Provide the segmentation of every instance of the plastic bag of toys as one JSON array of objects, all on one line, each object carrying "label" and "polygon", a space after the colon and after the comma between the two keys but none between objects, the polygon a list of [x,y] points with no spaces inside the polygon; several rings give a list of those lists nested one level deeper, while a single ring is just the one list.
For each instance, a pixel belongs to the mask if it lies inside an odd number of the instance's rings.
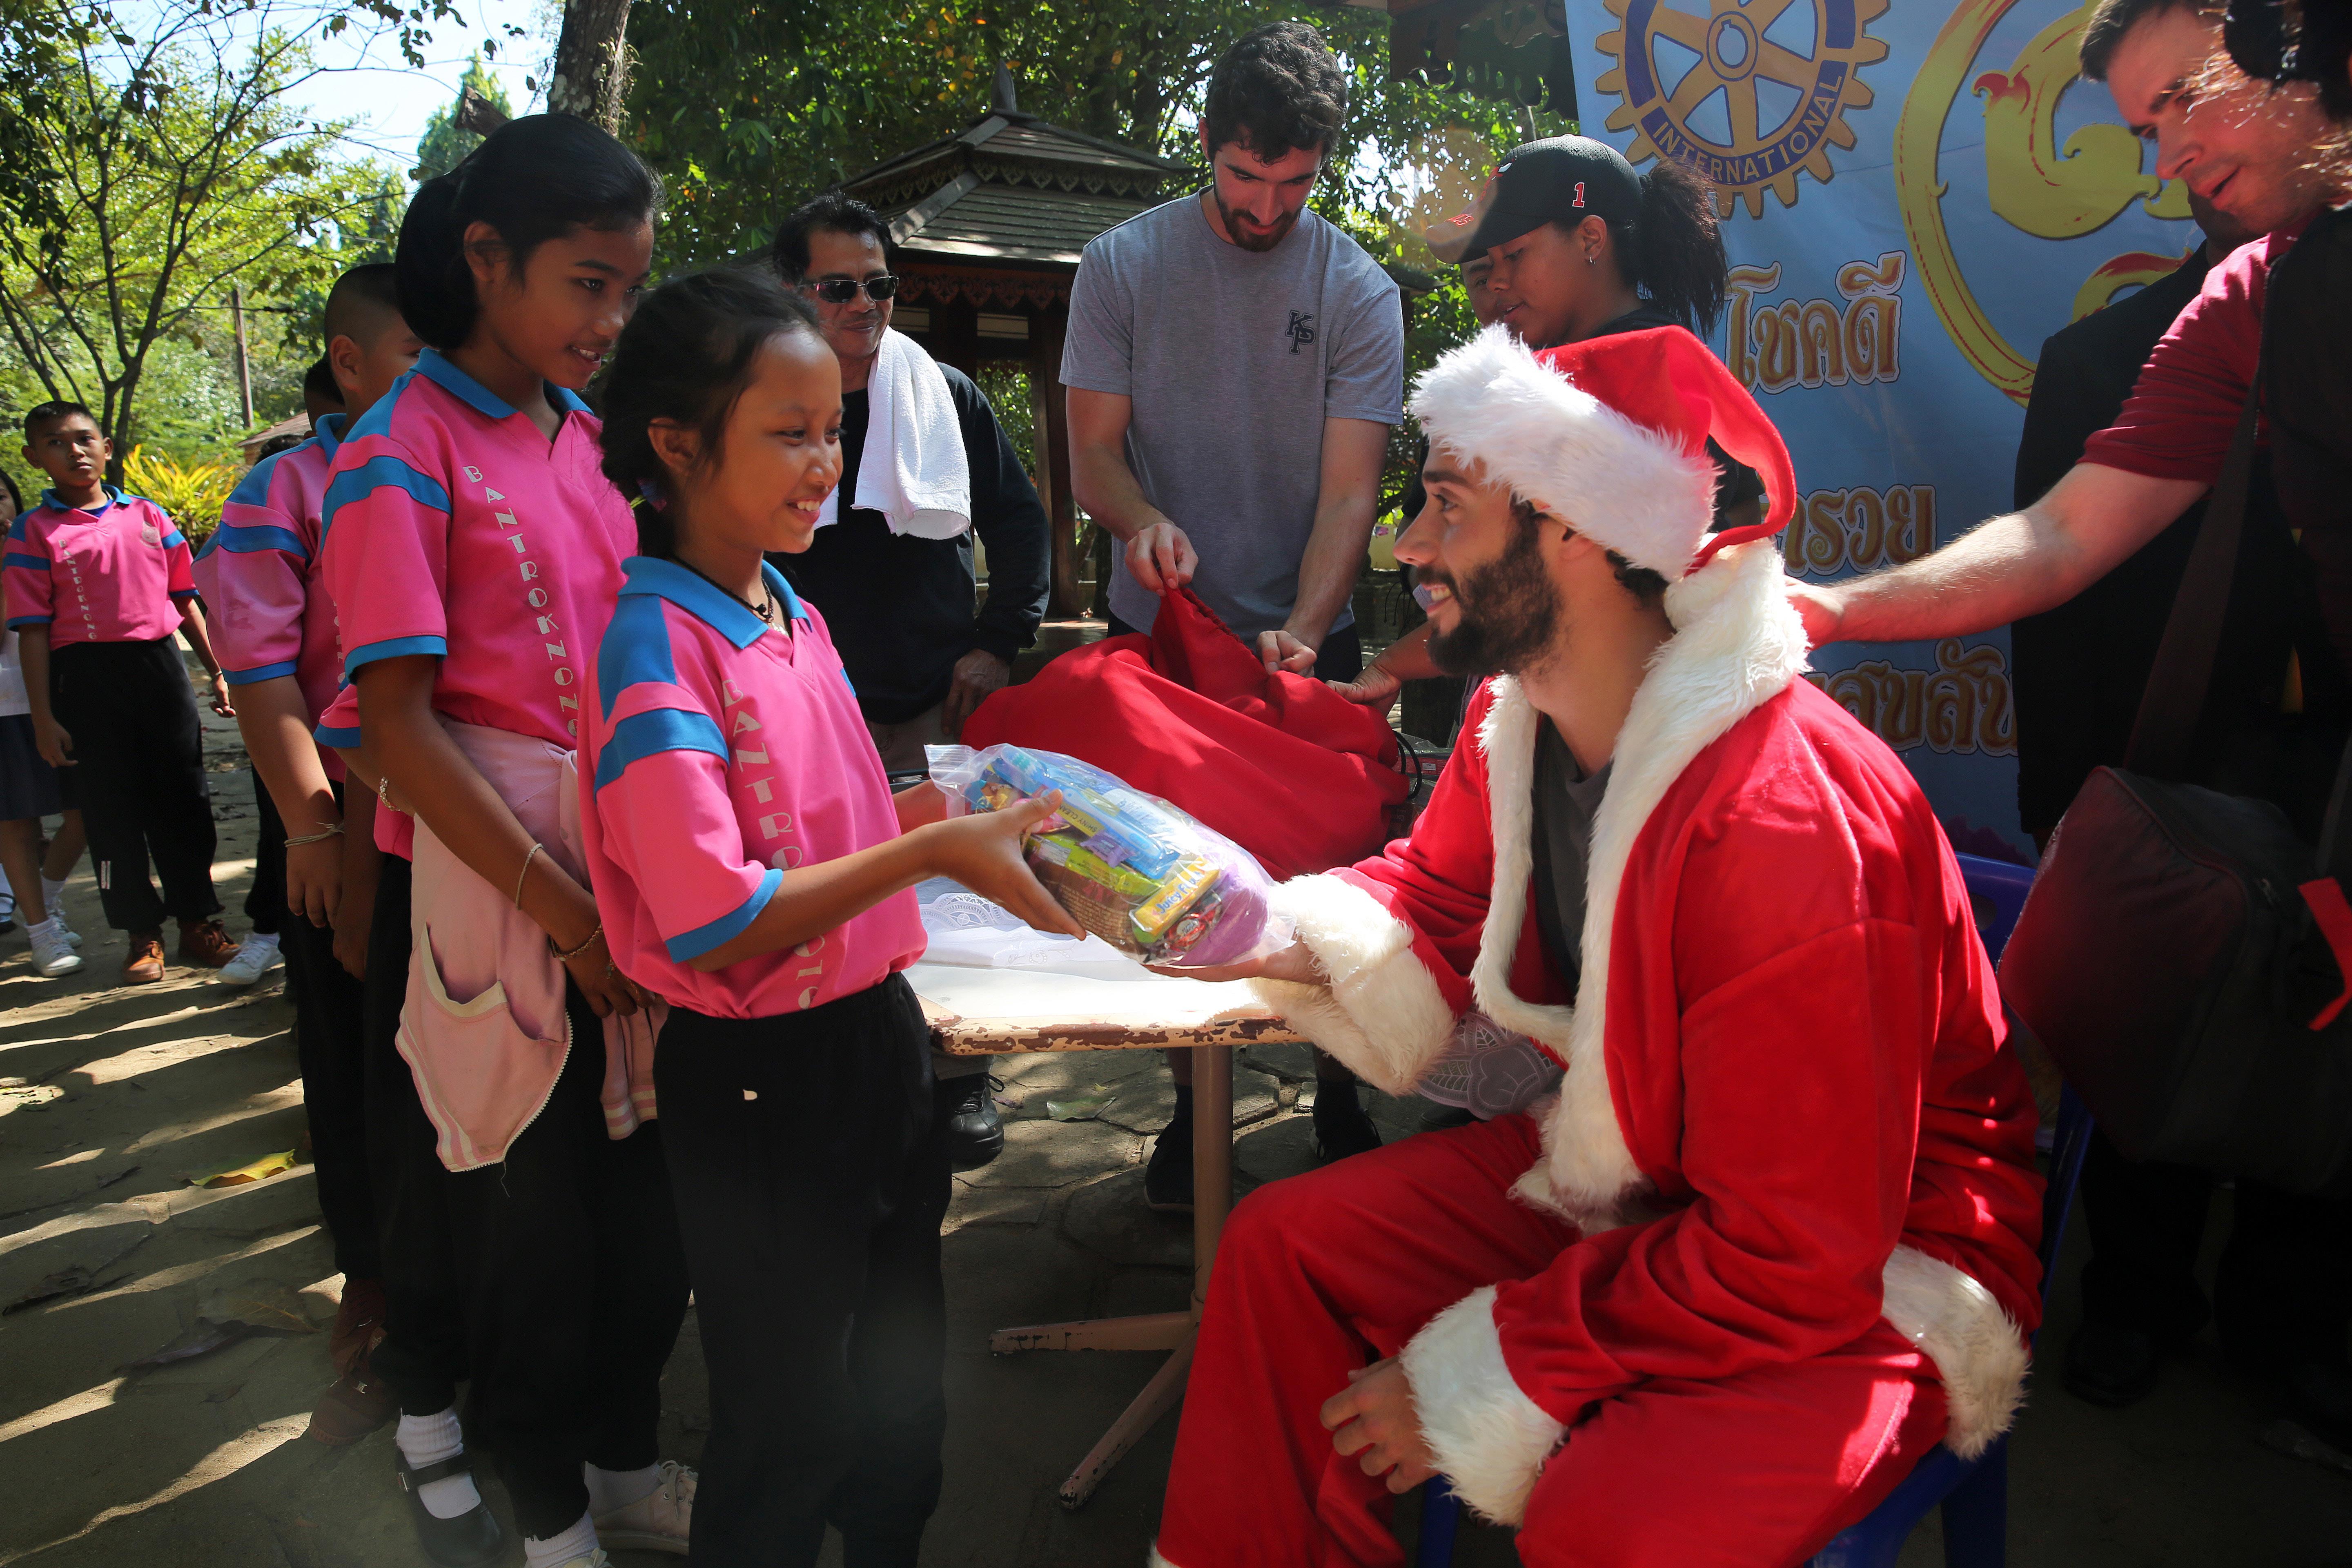
[{"label": "plastic bag of toys", "polygon": [[1169,803],[1131,789],[1109,773],[1066,755],[1000,743],[977,752],[960,746],[929,748],[931,780],[965,810],[991,811],[1059,791],[1061,806],[1027,842],[1026,858],[1039,879],[1080,926],[1146,964],[1187,968],[1214,968],[1265,956],[1291,943],[1292,928],[1269,910],[1270,881],[1252,855]]}]

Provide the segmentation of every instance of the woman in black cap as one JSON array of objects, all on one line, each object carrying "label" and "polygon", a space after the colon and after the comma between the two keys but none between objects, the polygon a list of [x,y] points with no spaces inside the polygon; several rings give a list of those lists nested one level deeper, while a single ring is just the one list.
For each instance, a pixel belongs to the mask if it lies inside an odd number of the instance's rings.
[{"label": "woman in black cap", "polygon": [[[1480,324],[1496,321],[1535,349],[1664,326],[1682,326],[1704,336],[1711,332],[1726,300],[1727,263],[1709,183],[1685,164],[1662,159],[1644,174],[1607,144],[1581,136],[1561,136],[1524,144],[1507,154],[1472,207],[1427,229],[1423,237],[1441,259],[1465,264],[1482,257],[1490,264]],[[1354,680],[1333,688],[1359,704],[1386,708],[1405,681],[1442,675],[1426,652],[1427,628],[1417,626],[1384,651]],[[1723,476],[1717,502],[1717,530],[1761,520],[1761,479],[1709,444]],[[1405,517],[1417,516],[1424,499],[1417,476],[1402,500]]]}]

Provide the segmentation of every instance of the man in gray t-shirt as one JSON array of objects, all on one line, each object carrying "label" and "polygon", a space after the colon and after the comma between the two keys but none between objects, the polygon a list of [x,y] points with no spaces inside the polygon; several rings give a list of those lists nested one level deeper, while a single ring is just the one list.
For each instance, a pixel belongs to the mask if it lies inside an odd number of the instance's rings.
[{"label": "man in gray t-shirt", "polygon": [[[1397,288],[1355,241],[1303,206],[1328,148],[1329,130],[1283,108],[1280,73],[1261,58],[1234,124],[1204,114],[1201,134],[1214,182],[1105,232],[1087,247],[1074,286],[1061,375],[1067,391],[1075,495],[1094,519],[1126,544],[1126,565],[1109,592],[1115,630],[1150,628],[1163,588],[1189,584],[1270,667],[1350,680],[1361,663],[1349,600],[1369,542],[1389,428],[1402,419],[1402,317]],[[1250,109],[1272,94],[1276,117],[1269,127],[1254,127]]]},{"label": "man in gray t-shirt", "polygon": [[[1397,288],[1354,242],[1304,207],[1345,110],[1345,76],[1318,32],[1299,21],[1258,27],[1229,47],[1210,78],[1200,136],[1214,174],[1209,188],[1155,208],[1101,235],[1087,247],[1074,286],[1064,361],[1075,498],[1128,548],[1109,596],[1113,634],[1150,628],[1161,592],[1187,584],[1274,668],[1352,681],[1363,658],[1349,601],[1368,548],[1389,429],[1402,418],[1402,318]],[[1190,1052],[1174,1051],[1177,1111],[1155,1144],[1145,1175],[1145,1198],[1155,1209],[1192,1208]],[[1381,1143],[1346,1068],[1318,1053],[1314,1128],[1318,1156],[1333,1160]]]}]

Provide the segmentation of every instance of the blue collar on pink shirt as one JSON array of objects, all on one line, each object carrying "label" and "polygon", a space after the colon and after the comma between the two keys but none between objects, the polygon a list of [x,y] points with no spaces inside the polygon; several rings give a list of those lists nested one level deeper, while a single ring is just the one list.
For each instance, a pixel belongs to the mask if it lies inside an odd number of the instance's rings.
[{"label": "blue collar on pink shirt", "polygon": [[102,516],[108,510],[128,499],[139,499],[128,495],[118,487],[101,486],[102,495],[99,503],[89,508],[78,508],[63,501],[53,489],[43,490],[41,497],[42,505],[65,512],[82,511],[92,517]]},{"label": "blue collar on pink shirt", "polygon": [[[413,373],[424,375],[491,419],[501,420],[513,416],[518,411],[434,349],[428,347],[420,353]],[[550,403],[562,412],[588,412],[588,405],[576,394],[550,383],[545,387]]]},{"label": "blue collar on pink shirt", "polygon": [[[653,595],[678,605],[723,636],[740,651],[771,628],[751,608],[684,565],[667,559],[637,555],[626,558],[623,563],[626,580],[618,593],[622,598]],[[792,620],[807,620],[808,613],[789,584],[771,563],[762,562],[761,570],[768,587]]]}]

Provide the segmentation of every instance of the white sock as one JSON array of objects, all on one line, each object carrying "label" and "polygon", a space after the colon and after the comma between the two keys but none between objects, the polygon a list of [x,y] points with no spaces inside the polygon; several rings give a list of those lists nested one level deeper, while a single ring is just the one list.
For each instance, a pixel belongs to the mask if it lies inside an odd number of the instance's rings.
[{"label": "white sock", "polygon": [[559,1568],[593,1554],[599,1544],[591,1514],[584,1513],[572,1526],[557,1535],[544,1539],[526,1538],[524,1542],[526,1568]]},{"label": "white sock", "polygon": [[590,1514],[601,1517],[651,1496],[659,1482],[659,1464],[625,1471],[606,1470],[589,1463],[583,1466],[583,1479],[590,1493]]},{"label": "white sock", "polygon": [[53,914],[42,921],[27,927],[27,936],[47,935],[56,936],[60,934],[57,917]]},{"label": "white sock", "polygon": [[65,879],[53,880],[43,875],[41,879],[42,893],[45,906],[54,913],[61,910],[61,902],[66,885]]},{"label": "white sock", "polygon": [[[463,1452],[462,1430],[454,1407],[428,1416],[400,1415],[395,1442],[410,1468],[421,1468]],[[480,1505],[480,1494],[470,1473],[462,1473],[426,1483],[417,1489],[417,1495],[429,1514],[437,1519],[456,1518]]]}]

